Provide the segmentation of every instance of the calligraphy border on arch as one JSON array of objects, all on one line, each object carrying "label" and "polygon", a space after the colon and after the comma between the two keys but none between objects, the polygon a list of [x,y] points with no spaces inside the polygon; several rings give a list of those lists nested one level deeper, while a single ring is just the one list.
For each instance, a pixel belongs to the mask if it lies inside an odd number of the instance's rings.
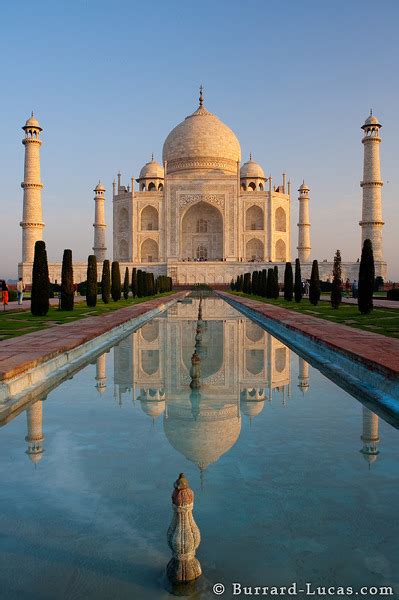
[{"label": "calligraphy border on arch", "polygon": [[225,202],[225,198],[224,194],[181,194],[179,197],[179,207],[182,208],[188,205],[193,203],[197,203],[202,201],[219,206],[220,208],[224,209]]}]

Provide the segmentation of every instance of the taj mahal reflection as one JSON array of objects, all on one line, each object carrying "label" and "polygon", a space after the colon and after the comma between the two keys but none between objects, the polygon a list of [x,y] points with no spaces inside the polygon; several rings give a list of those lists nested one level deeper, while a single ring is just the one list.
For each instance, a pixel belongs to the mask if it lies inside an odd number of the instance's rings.
[{"label": "taj mahal reflection", "polygon": [[[264,411],[266,403],[279,402],[286,406],[291,395],[291,352],[283,343],[218,299],[209,298],[200,305],[199,300],[194,298],[175,304],[167,313],[155,318],[121,341],[113,350],[113,393],[117,403],[122,406],[124,401],[132,399],[152,421],[162,416],[164,434],[173,448],[203,471],[211,464],[216,462],[235,445],[240,435],[243,416],[251,422]],[[34,464],[43,458],[45,436],[43,432],[43,398],[30,404],[26,411],[27,418],[26,453]],[[362,447],[360,451],[369,465],[376,461],[379,452],[379,417],[363,405]],[[107,352],[97,357],[94,386],[100,395],[108,391],[107,366]],[[309,364],[299,356],[297,386],[303,395],[310,389]]]}]

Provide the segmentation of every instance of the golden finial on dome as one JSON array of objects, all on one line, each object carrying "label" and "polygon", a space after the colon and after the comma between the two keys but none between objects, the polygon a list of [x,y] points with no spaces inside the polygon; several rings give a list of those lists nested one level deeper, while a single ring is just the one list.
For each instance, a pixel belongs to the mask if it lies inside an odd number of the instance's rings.
[{"label": "golden finial on dome", "polygon": [[252,161],[252,152],[250,152],[249,156],[249,160]]},{"label": "golden finial on dome", "polygon": [[152,151],[151,157],[151,161],[154,161],[154,154]]},{"label": "golden finial on dome", "polygon": [[199,106],[202,107],[203,105],[203,86],[201,83],[200,88]]}]

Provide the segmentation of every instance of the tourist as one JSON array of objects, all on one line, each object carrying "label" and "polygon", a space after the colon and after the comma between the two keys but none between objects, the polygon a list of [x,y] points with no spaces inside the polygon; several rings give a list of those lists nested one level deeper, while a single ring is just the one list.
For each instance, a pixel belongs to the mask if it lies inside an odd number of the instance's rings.
[{"label": "tourist", "polygon": [[310,285],[308,281],[309,280],[306,280],[304,286],[304,294],[305,296],[309,296],[309,293]]},{"label": "tourist", "polygon": [[23,300],[23,296],[25,289],[24,283],[23,282],[22,277],[19,277],[19,279],[16,286],[17,290],[18,300],[18,305],[21,305]]},{"label": "tourist", "polygon": [[358,285],[356,280],[354,280],[352,286],[352,296],[355,300],[358,296]]},{"label": "tourist", "polygon": [[1,287],[1,292],[2,294],[1,301],[5,310],[6,305],[8,305],[8,287],[5,280],[2,280]]}]

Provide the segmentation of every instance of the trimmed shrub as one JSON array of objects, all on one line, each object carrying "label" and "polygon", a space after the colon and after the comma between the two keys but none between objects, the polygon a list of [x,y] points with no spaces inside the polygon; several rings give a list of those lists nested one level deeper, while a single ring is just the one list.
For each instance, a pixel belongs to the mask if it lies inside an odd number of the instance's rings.
[{"label": "trimmed shrub", "polygon": [[321,293],[320,284],[319,274],[318,261],[313,259],[312,268],[310,281],[309,292],[309,299],[310,303],[316,306],[319,302]]},{"label": "trimmed shrub", "polygon": [[121,286],[120,267],[118,261],[113,261],[111,267],[111,295],[112,299],[116,302],[120,300],[122,292],[121,291]]},{"label": "trimmed shrub", "polygon": [[294,290],[294,294],[295,302],[299,303],[302,299],[303,294],[302,283],[301,270],[300,261],[298,257],[295,261],[295,275]]},{"label": "trimmed shrub", "polygon": [[284,276],[284,299],[287,301],[292,301],[293,299],[293,273],[292,266],[291,262],[286,262]]},{"label": "trimmed shrub", "polygon": [[334,257],[333,276],[332,286],[331,293],[331,305],[333,309],[338,309],[341,303],[342,299],[342,291],[341,262],[341,255],[338,249]]},{"label": "trimmed shrub", "polygon": [[124,282],[123,289],[123,295],[125,300],[127,300],[129,296],[129,271],[128,267],[126,267],[125,272]]},{"label": "trimmed shrub", "polygon": [[111,286],[110,269],[110,265],[109,260],[104,260],[103,265],[102,273],[101,288],[102,301],[106,304],[110,302]]},{"label": "trimmed shrub", "polygon": [[382,290],[384,286],[384,280],[382,276],[377,276],[376,278],[375,276],[374,291],[376,291],[377,292]]},{"label": "trimmed shrub", "polygon": [[87,274],[86,297],[86,303],[88,307],[95,307],[97,300],[97,290],[98,292],[97,283],[97,261],[95,255],[89,255],[88,260]]},{"label": "trimmed shrub", "polygon": [[392,288],[392,289],[387,291],[387,298],[388,300],[392,300],[399,301],[399,288]]},{"label": "trimmed shrub", "polygon": [[358,305],[359,311],[363,314],[369,314],[373,309],[373,295],[375,279],[375,270],[372,243],[370,239],[365,239],[363,246],[359,270],[358,293]]},{"label": "trimmed shrub", "polygon": [[61,281],[60,298],[60,310],[70,311],[74,309],[74,291],[73,274],[72,251],[69,249],[65,249],[63,254],[62,267]]},{"label": "trimmed shrub", "polygon": [[45,242],[43,241],[36,241],[35,245],[32,275],[31,304],[31,313],[35,316],[44,316],[48,313],[49,307],[49,277],[47,257]]}]

